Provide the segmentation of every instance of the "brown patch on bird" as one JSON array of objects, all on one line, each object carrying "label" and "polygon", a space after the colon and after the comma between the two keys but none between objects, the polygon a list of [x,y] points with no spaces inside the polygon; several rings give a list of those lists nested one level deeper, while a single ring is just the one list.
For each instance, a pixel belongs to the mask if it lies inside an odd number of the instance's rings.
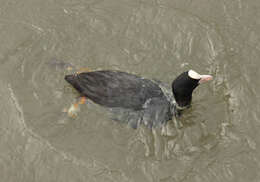
[{"label": "brown patch on bird", "polygon": [[86,67],[82,68],[81,68],[75,73],[79,74],[85,72],[91,72],[92,70],[90,68]]}]

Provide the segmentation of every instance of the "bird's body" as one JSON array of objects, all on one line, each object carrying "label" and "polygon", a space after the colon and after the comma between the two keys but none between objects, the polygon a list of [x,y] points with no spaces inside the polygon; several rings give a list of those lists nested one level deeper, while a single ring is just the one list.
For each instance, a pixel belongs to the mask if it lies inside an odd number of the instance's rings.
[{"label": "bird's body", "polygon": [[75,75],[71,75],[64,78],[71,84],[84,96],[88,97],[96,103],[104,106],[111,107],[119,107],[128,108],[136,110],[142,109],[143,105],[148,99],[158,97],[163,97],[163,93],[159,86],[152,81],[147,79],[142,78],[135,75],[123,72],[115,71],[107,71],[105,70],[103,71],[87,72]]},{"label": "bird's body", "polygon": [[[64,78],[75,88],[79,91],[82,96],[85,96],[93,101],[98,104],[106,107],[110,109],[113,113],[115,113],[113,118],[117,120],[124,120],[134,127],[139,123],[144,123],[150,127],[162,123],[171,118],[174,113],[174,101],[169,99],[170,97],[167,98],[162,88],[163,86],[154,81],[150,80],[131,74],[125,72],[117,71],[101,70],[103,71],[87,72],[83,73],[74,75],[69,75]],[[153,122],[149,122],[149,120],[153,120]]]},{"label": "bird's body", "polygon": [[[87,72],[73,75],[66,75],[65,80],[71,84],[81,95],[90,99],[94,102],[100,105],[108,108],[117,115],[116,119],[126,121],[134,128],[139,124],[144,124],[149,127],[159,126],[172,118],[178,110],[176,108],[178,104],[174,101],[176,96],[180,95],[178,92],[179,88],[174,88],[174,85],[183,85],[181,82],[183,80],[188,83],[188,87],[192,88],[191,92],[198,84],[195,79],[189,80],[188,71],[179,76],[177,80],[177,84],[173,82],[172,88],[175,89],[171,92],[161,84],[155,81],[147,79],[129,73],[118,71],[102,70],[100,71]],[[191,96],[184,103],[181,99],[181,103],[189,104],[191,100]],[[186,88],[187,84],[183,84]],[[180,88],[180,90],[186,90],[181,88]],[[181,98],[183,97],[176,97]]]}]

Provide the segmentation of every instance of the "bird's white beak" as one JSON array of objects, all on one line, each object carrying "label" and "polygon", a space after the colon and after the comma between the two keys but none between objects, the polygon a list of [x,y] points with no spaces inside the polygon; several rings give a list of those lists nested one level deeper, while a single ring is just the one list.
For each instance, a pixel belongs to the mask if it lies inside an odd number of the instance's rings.
[{"label": "bird's white beak", "polygon": [[201,75],[198,73],[192,70],[189,70],[188,73],[189,77],[195,79],[199,80],[199,83],[204,83],[213,79],[214,78],[210,75]]},{"label": "bird's white beak", "polygon": [[214,78],[210,75],[200,75],[201,77],[199,81],[199,83],[204,83],[213,79]]}]

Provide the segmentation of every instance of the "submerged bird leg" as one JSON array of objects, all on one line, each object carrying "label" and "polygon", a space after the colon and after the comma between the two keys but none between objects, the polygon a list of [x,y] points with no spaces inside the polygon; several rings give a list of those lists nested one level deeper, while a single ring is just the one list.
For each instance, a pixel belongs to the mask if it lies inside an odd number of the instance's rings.
[{"label": "submerged bird leg", "polygon": [[75,103],[71,104],[70,108],[68,109],[64,109],[63,111],[68,113],[68,117],[69,116],[73,118],[75,118],[77,115],[77,111],[78,113],[80,109],[79,105],[87,103],[86,102],[86,97],[80,97],[78,101]]},{"label": "submerged bird leg", "polygon": [[81,68],[75,73],[79,74],[83,72],[91,72],[92,70],[91,69],[87,67],[82,67],[84,68]]},{"label": "submerged bird leg", "polygon": [[85,96],[81,96],[79,99],[78,104],[85,104],[87,99],[86,98]]},{"label": "submerged bird leg", "polygon": [[75,118],[77,115],[77,113],[79,110],[80,109],[78,103],[73,103],[75,104],[72,104],[68,110],[68,112],[67,112],[70,117]]}]

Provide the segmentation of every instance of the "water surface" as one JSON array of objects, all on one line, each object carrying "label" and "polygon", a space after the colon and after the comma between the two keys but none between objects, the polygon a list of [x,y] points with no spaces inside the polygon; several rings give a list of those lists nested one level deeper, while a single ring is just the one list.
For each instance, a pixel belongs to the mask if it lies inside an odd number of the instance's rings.
[{"label": "water surface", "polygon": [[[0,163],[1,179],[6,182],[19,181],[23,182],[38,181],[71,181],[121,181],[191,182],[212,181],[258,182],[260,166],[259,105],[259,65],[260,47],[259,43],[260,27],[260,2],[256,0],[248,1],[235,0],[231,1],[199,1],[178,0],[170,1],[128,0],[92,1],[46,0],[2,1],[0,9],[0,96],[1,100],[0,109]],[[183,71],[193,69],[200,73],[214,75],[214,81],[198,87],[194,93],[192,107],[184,112],[179,121],[184,126],[178,131],[170,121],[167,133],[141,127],[135,130],[122,123],[111,121],[103,109],[90,102],[82,106],[77,118],[70,118],[62,111],[73,103],[78,95],[64,80],[64,75],[74,72],[83,67],[87,67],[93,70],[104,69],[121,70],[164,82],[170,84],[175,77]]]}]

